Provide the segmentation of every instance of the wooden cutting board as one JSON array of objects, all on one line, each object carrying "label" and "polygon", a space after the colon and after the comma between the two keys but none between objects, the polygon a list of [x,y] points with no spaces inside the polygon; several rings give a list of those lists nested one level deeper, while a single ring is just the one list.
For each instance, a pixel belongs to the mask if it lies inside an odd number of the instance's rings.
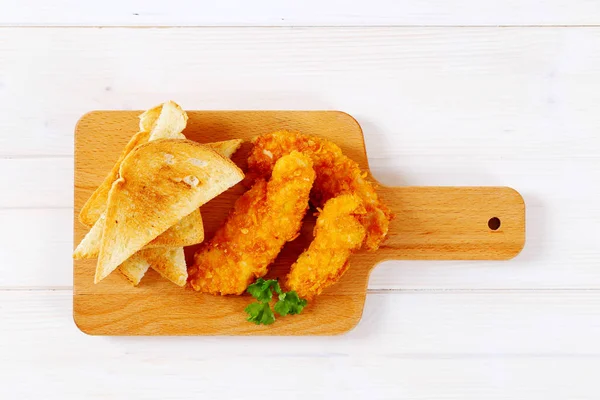
[{"label": "wooden cutting board", "polygon": [[[244,308],[253,300],[248,296],[215,296],[196,293],[189,288],[179,288],[150,269],[138,287],[133,287],[116,271],[100,283],[94,285],[95,260],[74,261],[74,319],[78,327],[87,334],[110,335],[327,335],[343,333],[353,328],[361,319],[370,271],[383,260],[507,260],[517,255],[525,244],[525,208],[523,199],[515,190],[504,187],[387,187],[379,185],[377,192],[396,215],[390,226],[388,238],[377,252],[358,252],[351,257],[349,269],[339,282],[309,304],[301,315],[280,317],[270,326],[257,326],[245,320]],[[339,145],[345,153],[368,171],[368,164],[361,127],[349,114],[333,111],[191,111],[185,134],[189,139],[203,143],[238,138],[248,140],[257,135],[281,129],[295,130],[329,139]],[[94,111],[83,116],[77,125],[75,133],[75,198],[74,247],[89,230],[78,222],[77,217],[81,207],[109,171],[125,145],[138,128],[138,116],[142,111]],[[201,208],[208,239],[224,220],[236,199],[244,190],[241,183]],[[281,277],[311,240],[314,217],[308,217],[298,239],[287,244],[267,277]],[[250,146],[247,142],[233,159],[243,170]],[[194,247],[185,250],[189,261]]]}]

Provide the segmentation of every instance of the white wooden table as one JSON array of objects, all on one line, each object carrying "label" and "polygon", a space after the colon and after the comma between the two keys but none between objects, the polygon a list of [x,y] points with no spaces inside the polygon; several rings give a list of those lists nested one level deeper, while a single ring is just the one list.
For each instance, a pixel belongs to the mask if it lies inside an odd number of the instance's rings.
[{"label": "white wooden table", "polygon": [[[313,0],[293,4],[282,1],[105,1],[101,2],[0,0],[0,399],[148,399],[381,398],[400,399],[600,399],[600,29],[600,3],[595,0],[453,0],[374,0],[362,2]],[[72,320],[72,225],[73,127],[79,116],[91,109],[145,109],[170,98],[190,109],[339,109],[354,115],[363,126],[372,170],[383,183],[421,185],[510,185],[522,193],[527,203],[527,244],[522,254],[510,262],[389,262],[378,267],[371,277],[364,318],[355,331],[340,337],[274,338],[215,337],[161,338],[88,337],[77,330]]]}]

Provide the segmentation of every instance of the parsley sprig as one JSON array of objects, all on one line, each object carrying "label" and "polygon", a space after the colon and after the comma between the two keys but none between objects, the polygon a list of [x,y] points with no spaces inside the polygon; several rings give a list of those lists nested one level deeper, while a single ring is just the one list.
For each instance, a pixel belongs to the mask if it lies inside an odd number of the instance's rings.
[{"label": "parsley sprig", "polygon": [[306,299],[301,299],[295,291],[283,292],[277,280],[273,279],[269,280],[259,278],[247,288],[247,292],[253,296],[258,301],[248,305],[244,310],[248,315],[247,321],[253,322],[258,325],[260,324],[269,325],[276,321],[275,315],[271,309],[270,303],[273,298],[273,291],[277,294],[278,300],[274,306],[275,312],[282,316],[299,314],[307,304]]}]

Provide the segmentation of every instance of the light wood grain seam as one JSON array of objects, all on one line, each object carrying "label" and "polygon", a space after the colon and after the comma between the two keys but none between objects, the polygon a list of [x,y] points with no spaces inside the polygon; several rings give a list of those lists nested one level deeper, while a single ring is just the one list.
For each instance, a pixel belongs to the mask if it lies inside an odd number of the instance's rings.
[{"label": "light wood grain seam", "polygon": [[4,24],[0,25],[0,29],[54,28],[61,29],[218,29],[279,29],[300,28],[323,29],[403,29],[426,28],[442,29],[446,28],[450,29],[487,28],[497,29],[514,28],[534,29],[543,28],[600,28],[600,23],[596,24],[513,24],[483,24],[471,25],[409,24],[366,25],[312,25],[308,24],[280,25],[173,25],[68,25],[42,25],[34,24],[30,25],[12,24]]},{"label": "light wood grain seam", "polygon": [[[503,294],[544,293],[568,294],[577,293],[600,293],[600,288],[505,288],[479,288],[475,289],[463,288],[455,288],[449,289],[435,288],[429,289],[425,288],[421,289],[410,289],[392,288],[390,289],[367,289],[366,293],[371,295],[392,294],[434,294],[438,295],[443,294]],[[8,286],[6,287],[0,287],[0,292],[73,292],[73,286],[48,286],[34,286],[14,287]]]}]

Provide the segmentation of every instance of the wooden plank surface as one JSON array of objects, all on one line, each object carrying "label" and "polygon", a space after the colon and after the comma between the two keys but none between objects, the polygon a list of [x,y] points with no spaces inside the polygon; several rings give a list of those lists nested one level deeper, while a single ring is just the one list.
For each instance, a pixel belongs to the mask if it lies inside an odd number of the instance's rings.
[{"label": "wooden plank surface", "polygon": [[[73,156],[73,127],[81,114],[94,109],[145,109],[173,97],[187,109],[340,109],[355,116],[367,134],[366,143],[375,174],[386,185],[417,185],[456,184],[470,178],[469,185],[492,184],[496,185],[531,184],[523,170],[537,174],[553,172],[563,179],[562,169],[595,155],[600,118],[594,111],[600,97],[588,84],[600,75],[600,28],[468,28],[319,28],[87,29],[78,30],[46,28],[8,29],[0,31],[0,104],[10,118],[0,119],[0,156]],[[35,96],[35,92],[66,94],[60,102],[51,96]],[[31,65],[42,66],[35,74],[23,74]],[[391,169],[400,182],[391,182],[385,178]],[[139,59],[149,60],[145,68],[139,69]],[[182,57],[189,53],[202,53],[202,57]],[[27,101],[32,109],[21,107]]]},{"label": "wooden plank surface", "polygon": [[[404,185],[436,185],[435,180],[465,179],[499,185],[526,175],[522,172],[555,162],[553,172],[560,173],[570,155],[577,154],[569,163],[593,157],[600,118],[593,110],[600,97],[588,84],[600,74],[600,28],[468,28],[312,28],[94,29],[77,30],[44,28],[8,29],[1,30],[0,55],[0,104],[10,118],[1,119],[0,156],[73,156],[73,127],[82,113],[97,109],[144,109],[172,97],[188,109],[339,109],[356,117],[367,134],[366,143],[372,161],[381,160],[374,171],[386,185],[385,175],[391,168]],[[47,93],[62,92],[78,101],[57,100],[51,96],[35,96],[36,91]],[[45,67],[31,76],[22,73],[33,64]],[[137,60],[148,59],[147,67],[140,70]],[[182,57],[189,52],[200,52],[203,57]],[[31,102],[31,110],[23,109],[24,102]],[[281,55],[274,63],[271,54]],[[577,140],[566,139],[567,132]]]},{"label": "wooden plank surface", "polygon": [[[224,297],[198,294],[175,286],[154,274],[149,274],[137,288],[132,288],[124,278],[115,273],[99,284],[93,284],[95,260],[79,260],[74,262],[74,318],[79,328],[90,334],[115,335],[205,335],[221,334],[327,335],[343,333],[353,328],[361,316],[370,271],[380,260],[399,259],[510,259],[521,251],[525,238],[525,206],[518,192],[508,188],[457,188],[381,187],[379,193],[396,217],[390,225],[388,237],[378,252],[361,251],[351,257],[349,270],[337,284],[328,289],[299,316],[280,320],[276,325],[257,327],[246,322],[243,310],[248,302],[248,297]],[[284,129],[315,135],[338,143],[346,155],[354,160],[367,172],[368,166],[362,130],[351,115],[334,111],[188,111],[189,120],[184,133],[188,139],[205,143],[241,138],[247,143],[232,159],[244,169],[251,138],[261,134]],[[139,111],[94,111],[83,116],[77,124],[75,136],[75,215],[102,180],[137,129]],[[207,239],[223,223],[235,199],[245,190],[241,184],[202,207]],[[290,246],[286,246],[271,269],[269,276],[283,279],[297,255],[311,243],[313,220],[304,224],[301,235]],[[89,230],[75,219],[75,246]],[[487,225],[490,218],[501,218],[501,225],[494,230]],[[188,261],[193,256],[193,248],[188,248]],[[206,311],[198,314],[199,307]]]},{"label": "wooden plank surface", "polygon": [[[598,163],[600,116],[594,109],[600,99],[589,83],[600,79],[600,36],[594,28],[495,29],[491,28],[448,29],[438,28],[298,29],[212,28],[176,30],[86,29],[82,30],[17,28],[3,29],[0,44],[0,101],[4,117],[0,119],[0,167],[12,173],[0,176],[0,206],[13,214],[8,223],[26,222],[39,235],[39,243],[55,243],[52,256],[21,257],[22,235],[0,229],[3,287],[65,287],[73,285],[68,265],[72,248],[68,236],[56,242],[52,224],[61,224],[57,232],[68,232],[73,215],[54,208],[72,209],[72,184],[73,126],[86,109],[144,108],[173,97],[189,108],[338,108],[354,114],[365,130],[371,169],[378,180],[388,185],[489,185],[514,187],[522,193],[528,206],[527,247],[512,263],[475,262],[385,262],[371,273],[370,289],[407,289],[600,288],[599,252],[592,229],[600,222],[600,187]],[[202,49],[203,59],[184,57],[173,63],[160,54],[187,54],[189,49]],[[34,218],[21,217],[25,208],[39,208]],[[286,54],[274,64],[264,55],[271,53]],[[150,61],[142,71],[134,61],[144,57]],[[65,93],[61,101],[41,93]],[[59,265],[52,274],[48,265]]]},{"label": "wooden plank surface", "polygon": [[[74,324],[70,311],[72,304],[72,292],[67,290],[15,290],[0,292],[3,306],[0,313],[5,323],[6,340],[0,347],[10,360],[33,360],[37,357],[49,360],[63,354],[66,361],[79,359],[79,354],[90,354],[91,361],[127,353],[143,357],[146,352],[159,359],[173,357],[195,359],[204,355],[211,358],[237,356],[251,357],[265,355],[275,357],[337,354],[350,356],[369,353],[378,356],[405,356],[450,357],[459,355],[479,357],[494,356],[600,356],[600,344],[597,340],[600,330],[600,320],[596,312],[600,306],[600,293],[590,290],[479,290],[432,291],[424,290],[370,291],[366,298],[364,316],[355,329],[342,336],[270,337],[225,336],[219,337],[99,337],[82,334]],[[50,341],[58,346],[40,346]],[[17,352],[7,352],[13,346]],[[17,342],[20,333],[23,341]]]},{"label": "wooden plank surface", "polygon": [[[0,336],[0,398],[129,398],[264,398],[264,393],[240,389],[266,380],[274,394],[292,398],[330,396],[423,399],[598,399],[598,302],[600,250],[595,230],[600,222],[599,112],[600,30],[591,27],[439,28],[259,28],[182,29],[0,28],[0,148],[3,176],[0,180],[0,312],[3,327]],[[171,97],[190,109],[341,109],[355,115],[365,130],[371,170],[384,185],[490,185],[516,187],[527,202],[527,247],[511,263],[476,261],[392,261],[381,264],[371,274],[364,318],[354,331],[341,337],[267,338],[101,338],[82,335],[72,322],[72,187],[73,127],[81,114],[90,109],[144,109]],[[553,15],[550,2],[481,3],[462,9],[455,2],[415,15],[420,22],[439,11],[477,26],[529,15],[533,24],[558,15],[549,22],[561,24],[594,19],[596,1],[570,2]],[[81,14],[78,8],[19,2],[3,8],[0,18],[25,9],[17,23],[51,25],[57,14],[73,16],[73,24],[95,23],[94,17],[106,18],[106,25],[120,25],[129,14],[111,14],[110,6]],[[155,16],[157,25],[170,18],[167,12]],[[307,20],[320,18],[307,7]],[[151,14],[138,16],[146,21],[155,18]]]},{"label": "wooden plank surface", "polygon": [[[36,398],[43,391],[45,400],[87,397],[159,399],[166,397],[180,399],[201,397],[263,399],[264,393],[246,388],[267,384],[270,393],[299,399],[311,396],[399,398],[486,399],[530,398],[595,400],[597,393],[595,368],[600,360],[600,322],[597,316],[600,299],[598,291],[516,291],[445,292],[411,291],[367,295],[365,318],[348,335],[332,337],[177,337],[94,337],[82,334],[75,328],[70,314],[71,293],[63,291],[0,292],[0,318],[3,322],[0,371],[0,394],[4,398]],[[23,384],[24,371],[36,379],[37,385]],[[97,385],[99,376],[111,384]],[[306,381],[297,385],[298,376]],[[231,384],[229,377],[235,377],[235,384]]]},{"label": "wooden plank surface", "polygon": [[387,25],[416,26],[432,25],[441,26],[556,25],[591,25],[600,23],[600,12],[594,0],[519,0],[497,1],[457,0],[450,2],[439,0],[422,1],[414,0],[374,0],[367,2],[341,2],[337,0],[305,0],[300,2],[269,0],[254,0],[251,6],[243,0],[224,0],[217,2],[202,0],[176,0],[166,3],[156,0],[107,0],[101,3],[84,4],[75,0],[59,0],[49,3],[42,0],[19,1],[9,0],[9,4],[0,15],[0,25],[19,26],[350,26],[383,26]]},{"label": "wooden plank surface", "polygon": [[[3,193],[0,197],[0,208],[13,209],[71,209],[73,205],[72,190],[70,182],[73,176],[73,157],[47,157],[37,158],[24,157],[12,158],[0,158],[0,171],[11,171],[5,174],[0,174],[0,189]],[[24,196],[23,192],[31,195]]]}]

